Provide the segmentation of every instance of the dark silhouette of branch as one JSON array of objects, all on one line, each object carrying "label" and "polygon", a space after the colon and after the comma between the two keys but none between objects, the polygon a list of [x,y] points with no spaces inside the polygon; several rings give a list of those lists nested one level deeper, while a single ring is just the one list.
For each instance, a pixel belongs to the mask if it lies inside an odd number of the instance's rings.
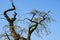
[{"label": "dark silhouette of branch", "polygon": [[48,14],[45,14],[41,17],[44,19],[40,20],[40,22],[39,23],[35,21],[33,21],[27,18],[26,19],[33,23],[36,23],[32,25],[29,27],[28,35],[27,39],[30,40],[31,35],[34,31],[34,29],[35,31],[38,25],[38,24],[42,24],[40,23],[46,19],[45,15],[46,16]]},{"label": "dark silhouette of branch", "polygon": [[30,40],[31,35],[33,31],[37,28],[38,24],[38,23],[27,18],[26,19],[33,23],[35,23],[35,24],[29,27],[28,33],[27,40]]},{"label": "dark silhouette of branch", "polygon": [[4,12],[4,15],[6,19],[9,23],[11,34],[13,36],[14,40],[19,40],[20,36],[21,35],[17,34],[14,28],[14,24],[13,24],[16,19],[16,17],[17,13],[15,12],[13,13],[15,13],[13,18],[10,19],[8,15],[7,16],[7,12],[11,11],[16,10],[15,6],[12,1],[13,0],[11,0],[12,4],[12,7],[14,7],[9,9]]},{"label": "dark silhouette of branch", "polygon": [[9,20],[10,22],[10,19],[8,15],[6,14],[7,12],[12,11],[16,9],[12,1],[11,0],[12,4],[12,7],[14,7],[9,9],[5,11],[4,10],[4,15],[8,22]]},{"label": "dark silhouette of branch", "polygon": [[36,28],[37,28],[38,24],[39,23],[35,23],[35,24],[29,27],[27,39],[30,40],[31,35]]},{"label": "dark silhouette of branch", "polygon": [[18,13],[14,12],[14,17],[10,19],[13,21],[17,20],[16,19],[16,16],[17,14]]},{"label": "dark silhouette of branch", "polygon": [[10,40],[9,35],[6,33],[5,33],[8,39],[9,40]]},{"label": "dark silhouette of branch", "polygon": [[[16,20],[17,13],[14,10],[16,10],[16,8],[13,2],[13,0],[10,1],[12,2],[12,8],[8,9],[4,11],[4,16],[8,22],[9,24],[10,32],[11,32],[11,35],[14,38],[14,40],[20,40],[21,39],[21,40],[31,40],[30,36],[31,37],[31,35],[37,28],[39,23],[40,24],[44,26],[44,22],[46,21],[46,19],[48,20],[48,18],[47,18],[47,13],[44,12],[43,13],[40,13],[39,11],[35,10],[32,11],[31,13],[34,15],[32,17],[31,19],[28,19],[28,18],[24,18],[30,21],[33,24],[29,26],[29,28],[28,28],[28,35],[27,35],[27,38],[23,37],[20,36],[21,34],[16,33],[16,30],[14,28],[15,25],[14,25],[14,21]],[[7,15],[9,11],[10,12],[10,11],[14,11],[14,15],[13,15],[13,18],[9,18],[9,16]],[[9,35],[7,33],[5,33],[8,39],[8,40],[10,40]],[[38,18],[35,18],[37,15],[36,14],[38,13],[38,16],[40,18],[39,21],[38,21]],[[48,11],[48,14],[50,11]],[[39,13],[42,15],[39,15]],[[35,19],[33,19],[34,17]],[[46,29],[46,27],[44,27]],[[42,19],[40,20],[40,19]],[[34,21],[34,20],[36,20]],[[38,22],[37,22],[38,21]],[[46,31],[47,32],[47,31]]]},{"label": "dark silhouette of branch", "polygon": [[31,19],[25,18],[26,19],[33,23],[38,23],[36,22]]},{"label": "dark silhouette of branch", "polygon": [[38,11],[35,9],[36,10],[32,10],[31,14],[33,14],[32,19],[31,17],[31,21],[37,13],[39,13],[39,11]]}]

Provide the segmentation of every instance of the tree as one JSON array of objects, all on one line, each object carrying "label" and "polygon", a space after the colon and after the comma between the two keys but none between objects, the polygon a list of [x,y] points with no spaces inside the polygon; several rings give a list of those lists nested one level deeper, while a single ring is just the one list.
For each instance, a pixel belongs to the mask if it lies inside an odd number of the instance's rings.
[{"label": "tree", "polygon": [[[32,10],[29,15],[32,15],[30,19],[29,18],[24,18],[24,20],[22,20],[27,23],[27,27],[28,27],[28,29],[26,29],[22,27],[22,28],[19,26],[14,25],[14,22],[16,21],[17,18],[16,17],[17,16],[17,13],[14,10],[16,10],[16,8],[12,0],[11,0],[12,3],[12,8],[9,9],[4,11],[4,16],[6,19],[8,21],[9,25],[8,27],[9,27],[9,29],[10,31],[8,33],[5,31],[5,33],[1,35],[1,37],[7,37],[8,40],[31,40],[31,35],[34,32],[37,33],[38,36],[41,31],[45,31],[46,33],[48,33],[48,31],[46,26],[46,24],[50,23],[51,22],[51,17],[49,16],[50,11],[47,12],[43,12],[36,10],[36,9]],[[15,17],[11,18],[8,16],[8,12],[10,12],[10,11],[14,11],[14,15],[13,16]],[[27,37],[24,37],[20,35],[23,35],[24,32],[27,33]],[[19,33],[17,33],[17,30],[19,30]],[[27,22],[25,20],[27,20]],[[29,23],[27,23],[28,21]],[[12,37],[13,39],[11,39]],[[29,27],[28,24],[29,24]],[[21,17],[20,17],[21,18]],[[21,24],[21,23],[20,23]],[[24,25],[24,24],[23,24]],[[6,26],[5,26],[6,27]]]}]

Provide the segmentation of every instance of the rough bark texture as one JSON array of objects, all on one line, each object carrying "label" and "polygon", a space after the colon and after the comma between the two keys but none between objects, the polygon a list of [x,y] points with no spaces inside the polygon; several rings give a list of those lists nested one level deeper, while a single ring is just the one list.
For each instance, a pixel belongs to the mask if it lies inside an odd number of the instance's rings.
[{"label": "rough bark texture", "polygon": [[[31,38],[30,38],[32,33],[37,27],[38,24],[37,23],[35,24],[29,28],[27,39],[27,40],[31,40]],[[32,30],[31,28],[34,26],[34,28]]]},{"label": "rough bark texture", "polygon": [[[18,14],[16,12],[14,12],[15,14],[13,15],[14,17],[10,19],[9,16],[7,15],[8,13],[6,13],[17,9],[16,9],[13,3],[13,2],[12,2],[12,6],[13,8],[6,10],[6,11],[4,11],[4,15],[9,24],[10,32],[11,32],[11,34],[14,39],[14,40],[19,40],[22,39],[22,40],[31,40],[30,36],[31,37],[31,35],[34,32],[34,30],[36,30],[36,29],[39,23],[38,22],[32,21],[33,18],[34,18],[35,15],[33,15],[31,20],[30,19],[26,18],[27,20],[29,20],[30,22],[35,23],[34,25],[32,25],[29,27],[29,30],[28,30],[28,35],[27,35],[27,38],[22,37],[20,35],[16,33],[15,29],[14,29],[14,24],[13,24],[16,19],[16,15]],[[45,20],[46,18],[44,18],[45,17],[45,15],[48,15],[46,14],[43,16],[43,19],[40,22],[40,23]],[[8,34],[6,34],[8,39],[10,40],[8,36]],[[12,0],[11,0],[12,1]]]},{"label": "rough bark texture", "polygon": [[31,34],[32,34],[35,29],[36,31],[36,29],[38,25],[38,23],[34,21],[32,21],[32,20],[34,16],[34,14],[32,18],[32,19],[25,18],[28,20],[33,23],[36,23],[30,26],[28,31],[27,40],[31,40]]},{"label": "rough bark texture", "polygon": [[12,37],[13,35],[14,40],[19,40],[20,36],[21,35],[17,34],[14,28],[14,24],[13,24],[16,19],[16,15],[17,15],[15,11],[14,14],[15,12],[14,18],[11,18],[11,20],[7,14],[7,12],[12,11],[16,9],[13,3],[12,4],[13,8],[9,9],[4,12],[4,15],[6,19],[9,23],[10,30],[11,32]]}]

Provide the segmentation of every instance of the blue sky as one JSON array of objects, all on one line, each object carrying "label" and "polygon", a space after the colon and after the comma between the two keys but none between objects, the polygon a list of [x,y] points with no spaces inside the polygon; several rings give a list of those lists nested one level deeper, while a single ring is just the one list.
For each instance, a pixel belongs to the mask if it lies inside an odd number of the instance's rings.
[{"label": "blue sky", "polygon": [[[60,40],[60,26],[59,28],[60,24],[60,0],[13,0],[15,5],[17,9],[16,11],[19,13],[17,14],[26,13],[32,10],[32,9],[36,9],[42,11],[46,11],[46,12],[50,10],[51,10],[52,14],[51,12],[52,17],[56,20],[56,22],[52,22],[48,27],[49,27],[51,31],[51,35],[50,33],[49,35],[42,38],[43,39],[39,38],[37,39],[38,38],[33,35],[32,40],[41,40],[39,39],[44,40]],[[0,14],[3,14],[4,10],[5,10],[12,7],[11,4],[10,0],[0,0]],[[4,21],[6,20],[0,20],[0,27],[1,31],[3,31],[2,26],[8,24]],[[3,17],[3,15],[0,15],[0,17]]]}]

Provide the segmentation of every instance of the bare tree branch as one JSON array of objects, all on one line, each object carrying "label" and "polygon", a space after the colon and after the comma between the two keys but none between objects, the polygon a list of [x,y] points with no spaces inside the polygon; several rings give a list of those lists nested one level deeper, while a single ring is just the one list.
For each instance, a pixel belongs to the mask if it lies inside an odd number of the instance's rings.
[{"label": "bare tree branch", "polygon": [[12,0],[11,0],[12,4],[12,7],[14,8],[9,9],[4,12],[4,15],[6,19],[9,23],[11,34],[13,36],[14,40],[19,40],[20,36],[21,35],[17,34],[14,28],[14,24],[13,23],[16,19],[16,17],[17,13],[15,12],[14,11],[15,15],[14,13],[14,18],[10,19],[8,15],[7,16],[7,12],[12,11],[16,9],[14,4],[13,4]]},{"label": "bare tree branch", "polygon": [[8,15],[6,13],[10,11],[12,11],[16,9],[12,1],[11,0],[12,4],[12,7],[14,7],[9,9],[5,11],[4,12],[4,16],[6,17],[7,21],[10,21],[10,19]]},{"label": "bare tree branch", "polygon": [[9,35],[6,33],[5,33],[8,39],[9,40],[10,40]]}]

